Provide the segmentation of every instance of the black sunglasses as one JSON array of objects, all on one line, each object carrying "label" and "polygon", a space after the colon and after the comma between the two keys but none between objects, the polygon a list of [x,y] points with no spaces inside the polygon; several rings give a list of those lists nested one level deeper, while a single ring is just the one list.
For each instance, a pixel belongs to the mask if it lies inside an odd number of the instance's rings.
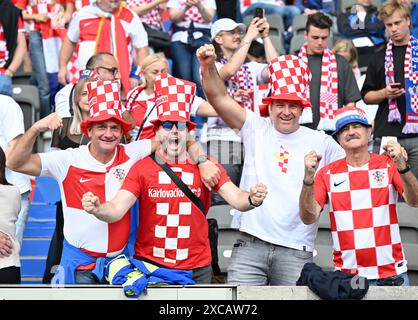
[{"label": "black sunglasses", "polygon": [[119,69],[116,67],[114,67],[110,68],[102,66],[98,66],[98,68],[101,68],[106,70],[114,75],[116,75],[118,73]]},{"label": "black sunglasses", "polygon": [[186,129],[187,127],[187,122],[181,121],[165,121],[161,124],[163,128],[167,130],[171,130],[172,129],[175,124],[176,126],[178,131],[182,131]]}]

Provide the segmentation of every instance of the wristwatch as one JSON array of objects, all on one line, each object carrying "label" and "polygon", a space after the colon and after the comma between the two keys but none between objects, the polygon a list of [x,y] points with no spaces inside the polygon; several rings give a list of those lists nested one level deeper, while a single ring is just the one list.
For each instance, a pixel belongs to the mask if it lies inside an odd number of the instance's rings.
[{"label": "wristwatch", "polygon": [[207,161],[208,159],[207,155],[205,154],[201,154],[203,155],[199,155],[196,161],[196,164],[199,165]]},{"label": "wristwatch", "polygon": [[405,168],[402,170],[400,170],[398,169],[399,174],[404,174],[410,171],[411,169],[410,165],[407,164]]},{"label": "wristwatch", "polygon": [[263,201],[258,204],[257,205],[252,202],[250,195],[248,197],[248,201],[251,206],[254,207],[258,207],[262,205]]}]

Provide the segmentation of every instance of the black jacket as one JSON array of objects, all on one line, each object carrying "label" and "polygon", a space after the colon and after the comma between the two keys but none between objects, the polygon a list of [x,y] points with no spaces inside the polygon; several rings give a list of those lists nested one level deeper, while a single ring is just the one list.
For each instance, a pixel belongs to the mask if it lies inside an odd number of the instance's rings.
[{"label": "black jacket", "polygon": [[3,28],[5,35],[6,40],[7,48],[9,52],[9,58],[5,66],[6,70],[8,66],[9,66],[13,59],[14,53],[16,49],[17,45],[18,27],[18,21],[21,16],[21,10],[16,7],[8,0],[0,0],[0,22]]}]

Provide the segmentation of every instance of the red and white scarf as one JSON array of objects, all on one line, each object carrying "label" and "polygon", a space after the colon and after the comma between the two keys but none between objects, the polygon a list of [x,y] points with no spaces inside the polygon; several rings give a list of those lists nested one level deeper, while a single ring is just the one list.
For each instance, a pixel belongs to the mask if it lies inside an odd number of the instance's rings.
[{"label": "red and white scarf", "polygon": [[[253,78],[251,72],[247,64],[242,64],[239,70],[232,77],[225,81],[227,89],[227,94],[233,97],[235,92],[239,89],[244,90],[249,93],[250,99],[243,100],[243,107],[252,111],[254,111],[254,97]],[[225,58],[221,58],[220,62],[225,65],[228,61]]]},{"label": "red and white scarf", "polygon": [[[403,134],[418,133],[418,40],[411,36],[410,40],[408,43],[405,55],[404,70],[405,78],[404,89],[405,87],[406,114],[405,125],[402,130]],[[388,85],[395,82],[394,74],[393,51],[393,43],[391,39],[387,45],[385,59],[385,71],[386,85]],[[396,99],[389,99],[388,103],[389,105],[389,109],[388,122],[397,122],[401,123],[401,116],[397,104]]]},{"label": "red and white scarf", "polygon": [[[321,75],[320,96],[320,107],[319,105],[320,120],[317,129],[322,130],[331,131],[335,130],[335,118],[334,113],[338,108],[338,85],[337,66],[335,54],[328,48],[323,52],[322,59]],[[312,123],[313,121],[311,107],[305,108],[301,118],[301,123]],[[305,43],[301,49],[298,56],[308,67],[307,43]]]}]

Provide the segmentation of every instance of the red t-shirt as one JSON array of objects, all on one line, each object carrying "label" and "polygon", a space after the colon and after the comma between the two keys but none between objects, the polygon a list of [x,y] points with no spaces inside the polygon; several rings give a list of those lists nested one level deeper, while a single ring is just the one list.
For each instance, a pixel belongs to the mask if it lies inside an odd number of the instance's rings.
[{"label": "red t-shirt", "polygon": [[[208,225],[205,216],[177,186],[164,171],[150,156],[134,164],[129,172],[121,188],[130,191],[139,199],[139,215],[140,221],[135,244],[135,256],[147,259],[169,268],[184,270],[189,270],[209,265],[211,261],[211,255],[208,237]],[[200,198],[207,212],[210,206],[210,192],[202,183],[198,167],[193,163],[169,165],[172,169],[193,192]],[[213,160],[221,171],[221,179],[213,190],[217,191],[222,185],[230,180],[222,166]]]}]

